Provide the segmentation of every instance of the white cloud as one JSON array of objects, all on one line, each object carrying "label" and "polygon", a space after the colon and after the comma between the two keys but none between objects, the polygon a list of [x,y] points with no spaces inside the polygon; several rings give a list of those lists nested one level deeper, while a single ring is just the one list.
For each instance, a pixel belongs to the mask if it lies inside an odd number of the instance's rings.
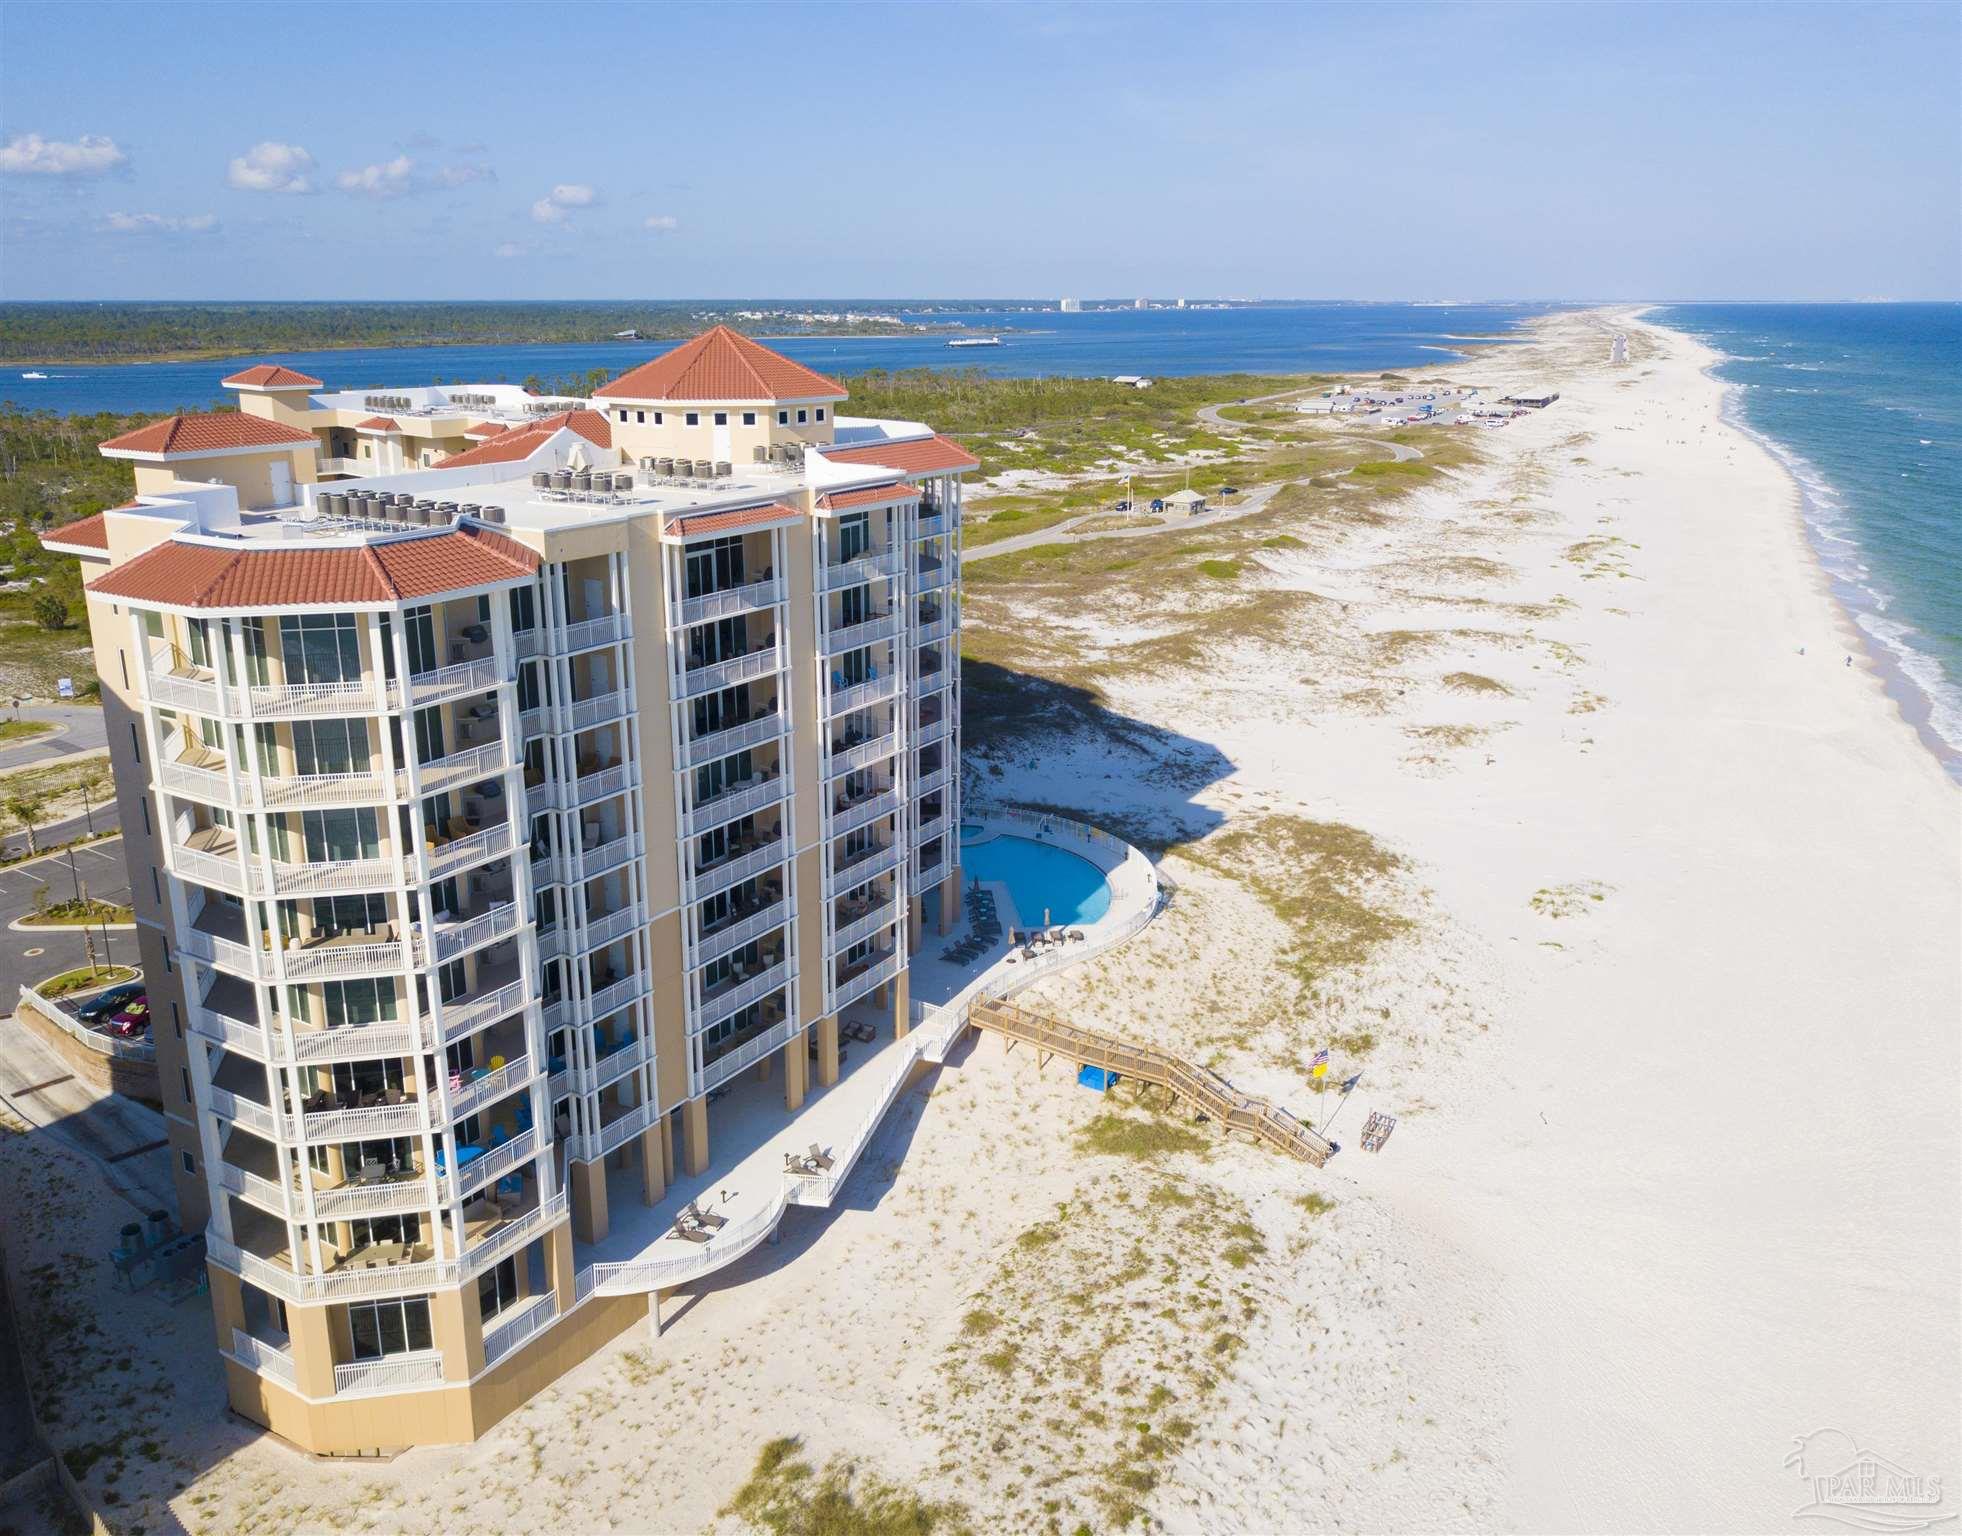
[{"label": "white cloud", "polygon": [[118,212],[109,212],[102,221],[102,227],[106,232],[122,234],[167,233],[212,233],[219,228],[218,220],[211,214],[172,216],[153,213]]},{"label": "white cloud", "polygon": [[0,173],[80,177],[103,175],[126,164],[127,156],[112,138],[87,133],[74,141],[47,140],[36,132],[12,135],[0,149]]},{"label": "white cloud", "polygon": [[342,191],[384,200],[399,197],[410,191],[413,161],[404,154],[386,163],[372,164],[357,170],[344,170],[335,175],[335,186]]},{"label": "white cloud", "polygon": [[516,242],[507,241],[500,244],[493,251],[494,256],[501,259],[509,259],[519,257],[524,254],[524,247]]},{"label": "white cloud", "polygon": [[260,192],[303,194],[314,190],[312,178],[314,159],[304,148],[275,141],[263,141],[229,162],[227,181],[235,189]]},{"label": "white cloud", "polygon": [[648,230],[659,233],[673,232],[680,227],[678,218],[671,215],[658,214],[649,216],[644,220],[643,227]]},{"label": "white cloud", "polygon": [[592,206],[598,201],[594,187],[583,184],[557,184],[547,196],[534,202],[530,211],[533,221],[543,224],[554,224],[564,221],[571,211]]}]

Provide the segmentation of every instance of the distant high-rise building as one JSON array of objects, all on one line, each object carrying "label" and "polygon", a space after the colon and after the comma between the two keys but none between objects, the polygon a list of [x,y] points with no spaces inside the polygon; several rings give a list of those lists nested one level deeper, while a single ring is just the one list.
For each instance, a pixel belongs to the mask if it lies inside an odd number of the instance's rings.
[{"label": "distant high-rise building", "polygon": [[1175,307],[1179,309],[1183,309],[1187,307],[1185,298],[1179,298],[1176,302]]},{"label": "distant high-rise building", "polygon": [[1133,304],[1134,309],[1142,310],[1147,308],[1148,304],[1146,299],[1141,297],[1134,299]]},{"label": "distant high-rise building", "polygon": [[1059,302],[1059,308],[1061,312],[1070,313],[1081,312],[1082,306],[1080,300],[1075,298],[1062,298]]}]

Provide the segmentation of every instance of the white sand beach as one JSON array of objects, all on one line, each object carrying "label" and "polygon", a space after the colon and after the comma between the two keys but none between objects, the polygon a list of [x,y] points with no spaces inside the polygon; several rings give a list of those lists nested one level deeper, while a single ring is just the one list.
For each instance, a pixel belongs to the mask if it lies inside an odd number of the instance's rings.
[{"label": "white sand beach", "polygon": [[[1203,537],[1234,540],[1235,591],[1286,597],[1279,634],[1224,631],[1174,664],[1108,666],[1095,681],[1129,736],[1033,737],[970,767],[981,801],[1048,803],[1165,842],[1176,900],[1137,940],[1042,983],[1024,999],[1079,1022],[1186,1051],[1247,1088],[1323,1118],[1306,1067],[1319,1046],[1362,1081],[1329,1130],[1345,1149],[1322,1171],[1103,1099],[993,1039],[971,1044],[896,1108],[837,1212],[792,1214],[781,1241],[669,1305],[664,1333],[625,1335],[473,1445],[356,1464],[315,1462],[223,1415],[207,1307],[121,1298],[61,1254],[105,1249],[125,1210],[104,1199],[91,1236],[9,1219],[14,1271],[68,1280],[19,1286],[32,1321],[88,1307],[136,1363],[53,1384],[64,1436],[117,1443],[87,1474],[149,1531],[743,1529],[722,1511],[773,1437],[959,1506],[975,1530],[1658,1530],[1789,1530],[1808,1493],[1786,1455],[1822,1427],[1952,1488],[1962,1470],[1962,1135],[1962,812],[1955,789],[1899,716],[1808,551],[1791,480],[1763,450],[1723,421],[1705,350],[1626,311],[1550,316],[1530,343],[1438,369],[1491,395],[1532,383],[1560,392],[1554,406],[1473,438],[1483,458],[1379,504],[1344,480],[1307,511],[1275,506]],[[1180,597],[1180,538],[1149,539],[1155,595],[1108,583],[1094,606],[1045,614],[1041,594],[971,581],[973,622],[1105,649],[1162,631]],[[97,1173],[42,1138],[0,1137],[0,1178],[17,1213]],[[1382,1153],[1358,1146],[1371,1110],[1399,1118]]]}]

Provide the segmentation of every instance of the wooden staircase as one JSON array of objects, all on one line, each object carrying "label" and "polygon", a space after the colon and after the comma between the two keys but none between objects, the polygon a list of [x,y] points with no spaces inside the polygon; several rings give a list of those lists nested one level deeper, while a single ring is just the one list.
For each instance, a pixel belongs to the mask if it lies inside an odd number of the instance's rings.
[{"label": "wooden staircase", "polygon": [[1061,1022],[1008,1001],[984,996],[972,1002],[966,1021],[1083,1065],[1095,1066],[1140,1083],[1158,1085],[1223,1126],[1230,1133],[1239,1132],[1283,1154],[1322,1167],[1334,1149],[1325,1139],[1267,1100],[1239,1092],[1219,1076],[1167,1052]]}]

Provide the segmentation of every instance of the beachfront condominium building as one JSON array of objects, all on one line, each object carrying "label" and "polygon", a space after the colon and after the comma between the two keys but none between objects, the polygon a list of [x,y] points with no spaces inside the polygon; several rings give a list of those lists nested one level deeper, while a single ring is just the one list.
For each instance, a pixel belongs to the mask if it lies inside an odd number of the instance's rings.
[{"label": "beachfront condominium building", "polygon": [[136,465],[136,500],[49,535],[47,545],[82,559],[183,1218],[206,1233],[212,1301],[234,1407],[314,1451],[344,1451],[470,1438],[648,1311],[648,1296],[593,1282],[593,1258],[682,1177],[716,1170],[718,1097],[765,1079],[781,1117],[838,1078],[841,1028],[908,1029],[908,954],[958,911],[961,476],[975,461],[924,425],[841,417],[842,386],[720,327],[625,374],[586,400],[541,400],[506,385],[339,393],[270,363],[230,377],[240,411],[161,420],[102,445]]}]

